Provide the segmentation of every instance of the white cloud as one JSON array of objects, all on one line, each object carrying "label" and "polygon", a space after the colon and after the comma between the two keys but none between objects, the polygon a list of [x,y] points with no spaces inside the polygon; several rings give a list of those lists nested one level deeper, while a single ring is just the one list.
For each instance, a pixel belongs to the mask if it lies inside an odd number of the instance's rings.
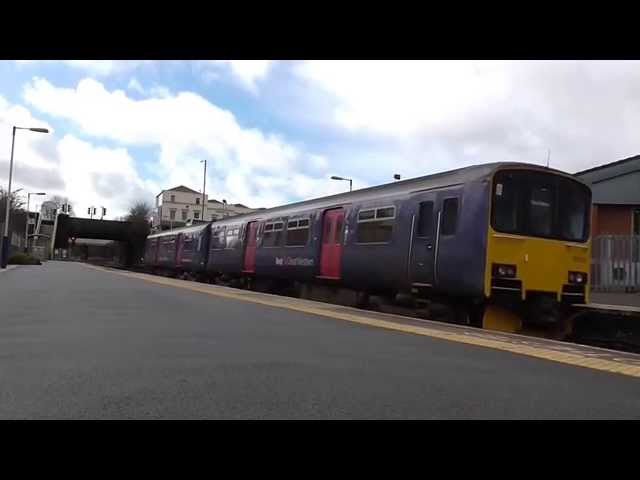
[{"label": "white cloud", "polygon": [[109,148],[97,146],[70,135],[66,135],[59,141],[58,149],[61,158],[60,166],[70,199],[75,205],[83,209],[76,208],[76,214],[81,214],[86,211],[85,206],[106,206],[111,215],[119,216],[124,214],[135,200],[150,200],[158,188],[153,182],[145,181],[140,178],[134,166],[134,162],[125,148]]},{"label": "white cloud", "polygon": [[546,160],[547,148],[551,149],[552,166],[572,171],[639,153],[640,141],[635,128],[640,122],[640,62],[552,61],[310,61],[294,66],[294,73],[308,84],[310,101],[317,105],[323,91],[325,108],[313,110],[322,125],[342,128],[350,134],[383,140],[401,158],[402,165],[414,174],[423,174],[436,168],[452,168],[471,163],[510,160],[542,163]]},{"label": "white cloud", "polygon": [[[309,154],[279,136],[241,127],[231,112],[221,109],[195,93],[181,92],[160,98],[131,99],[123,90],[108,91],[103,84],[93,79],[85,79],[79,82],[76,88],[59,88],[42,78],[35,78],[24,89],[24,99],[39,110],[55,117],[70,120],[87,134],[99,140],[108,139],[125,145],[159,147],[160,154],[153,165],[158,176],[164,180],[157,190],[183,184],[196,188],[202,181],[202,159],[208,159],[208,173],[207,190],[211,197],[227,199],[231,203],[241,203],[251,206],[274,206],[295,199],[301,199],[344,190],[344,186],[328,180],[327,163],[321,156]],[[94,152],[102,162],[111,161],[122,167],[122,152],[110,151],[115,159],[109,161],[103,152]],[[133,170],[129,169],[129,177],[140,191],[145,187],[133,176]],[[300,174],[301,169],[309,165],[313,167],[314,176]],[[82,151],[77,145],[64,153]]]},{"label": "white cloud", "polygon": [[99,147],[68,134],[61,139],[57,138],[55,132],[48,123],[34,116],[23,106],[10,104],[0,96],[0,132],[4,132],[0,137],[0,178],[3,188],[7,186],[12,125],[49,128],[51,133],[47,135],[20,130],[16,134],[12,191],[22,187],[25,192],[45,191],[48,197],[39,197],[33,201],[31,208],[54,195],[68,198],[74,206],[76,213],[81,216],[89,205],[107,206],[109,217],[124,215],[133,200],[152,198],[159,187],[152,182],[142,180],[135,170],[133,160],[124,148]]}]

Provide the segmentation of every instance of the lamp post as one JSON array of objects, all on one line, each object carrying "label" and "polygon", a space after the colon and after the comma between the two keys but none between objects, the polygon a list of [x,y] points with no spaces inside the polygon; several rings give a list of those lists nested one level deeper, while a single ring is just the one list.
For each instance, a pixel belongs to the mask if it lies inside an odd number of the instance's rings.
[{"label": "lamp post", "polygon": [[42,192],[35,193],[29,192],[27,194],[28,198],[27,205],[27,215],[25,229],[25,242],[24,253],[28,253],[28,230],[30,215],[30,207],[29,209],[30,201],[30,196],[33,195],[46,195],[46,193]]},{"label": "lamp post", "polygon": [[206,172],[207,160],[205,159],[206,160],[201,160],[200,164],[201,163],[204,163],[204,177],[203,182],[202,201],[202,208],[201,219],[205,221],[205,203],[206,183]]},{"label": "lamp post", "polygon": [[350,193],[352,190],[352,179],[340,177],[341,176],[333,176],[329,177],[333,180],[336,180],[349,181],[350,187]]},{"label": "lamp post", "polygon": [[7,188],[8,195],[5,212],[5,217],[3,237],[0,266],[1,268],[5,269],[7,265],[10,246],[9,243],[9,229],[10,211],[11,189],[13,168],[14,148],[16,130],[28,130],[40,133],[48,133],[48,129],[42,128],[37,128],[19,127],[13,126],[12,143],[10,161],[9,181],[8,190]]}]

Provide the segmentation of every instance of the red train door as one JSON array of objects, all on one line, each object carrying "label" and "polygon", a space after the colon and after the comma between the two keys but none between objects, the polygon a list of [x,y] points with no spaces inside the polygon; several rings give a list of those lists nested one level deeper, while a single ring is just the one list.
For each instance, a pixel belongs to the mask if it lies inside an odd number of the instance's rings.
[{"label": "red train door", "polygon": [[257,240],[257,236],[258,222],[254,221],[249,223],[247,227],[247,238],[245,250],[243,272],[250,273],[255,273],[255,261]]},{"label": "red train door", "polygon": [[344,209],[340,208],[326,211],[324,215],[323,222],[321,253],[320,262],[320,277],[326,278],[337,279],[341,278],[341,263],[344,223]]}]

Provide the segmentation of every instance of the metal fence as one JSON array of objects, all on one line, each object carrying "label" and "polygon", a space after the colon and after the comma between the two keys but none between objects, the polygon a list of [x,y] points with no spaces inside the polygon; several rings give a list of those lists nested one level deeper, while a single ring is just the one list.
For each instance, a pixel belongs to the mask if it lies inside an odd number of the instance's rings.
[{"label": "metal fence", "polygon": [[640,291],[640,236],[622,235],[604,235],[593,238],[592,245],[591,276],[592,291],[606,291],[631,292]]}]

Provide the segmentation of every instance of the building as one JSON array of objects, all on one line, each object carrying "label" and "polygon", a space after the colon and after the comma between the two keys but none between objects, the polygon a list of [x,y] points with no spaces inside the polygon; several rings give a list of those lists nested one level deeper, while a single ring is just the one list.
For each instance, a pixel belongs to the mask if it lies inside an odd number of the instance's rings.
[{"label": "building", "polygon": [[228,204],[225,200],[221,202],[214,199],[209,200],[208,195],[204,195],[205,208],[203,216],[203,197],[202,193],[181,185],[170,189],[164,190],[157,195],[154,215],[152,221],[152,227],[154,231],[176,228],[195,223],[213,221],[222,218],[250,212],[255,210],[240,204]]},{"label": "building", "polygon": [[577,178],[590,185],[592,192],[592,211],[591,228],[593,237],[601,235],[640,235],[640,154],[636,156],[588,169],[574,174]]}]

